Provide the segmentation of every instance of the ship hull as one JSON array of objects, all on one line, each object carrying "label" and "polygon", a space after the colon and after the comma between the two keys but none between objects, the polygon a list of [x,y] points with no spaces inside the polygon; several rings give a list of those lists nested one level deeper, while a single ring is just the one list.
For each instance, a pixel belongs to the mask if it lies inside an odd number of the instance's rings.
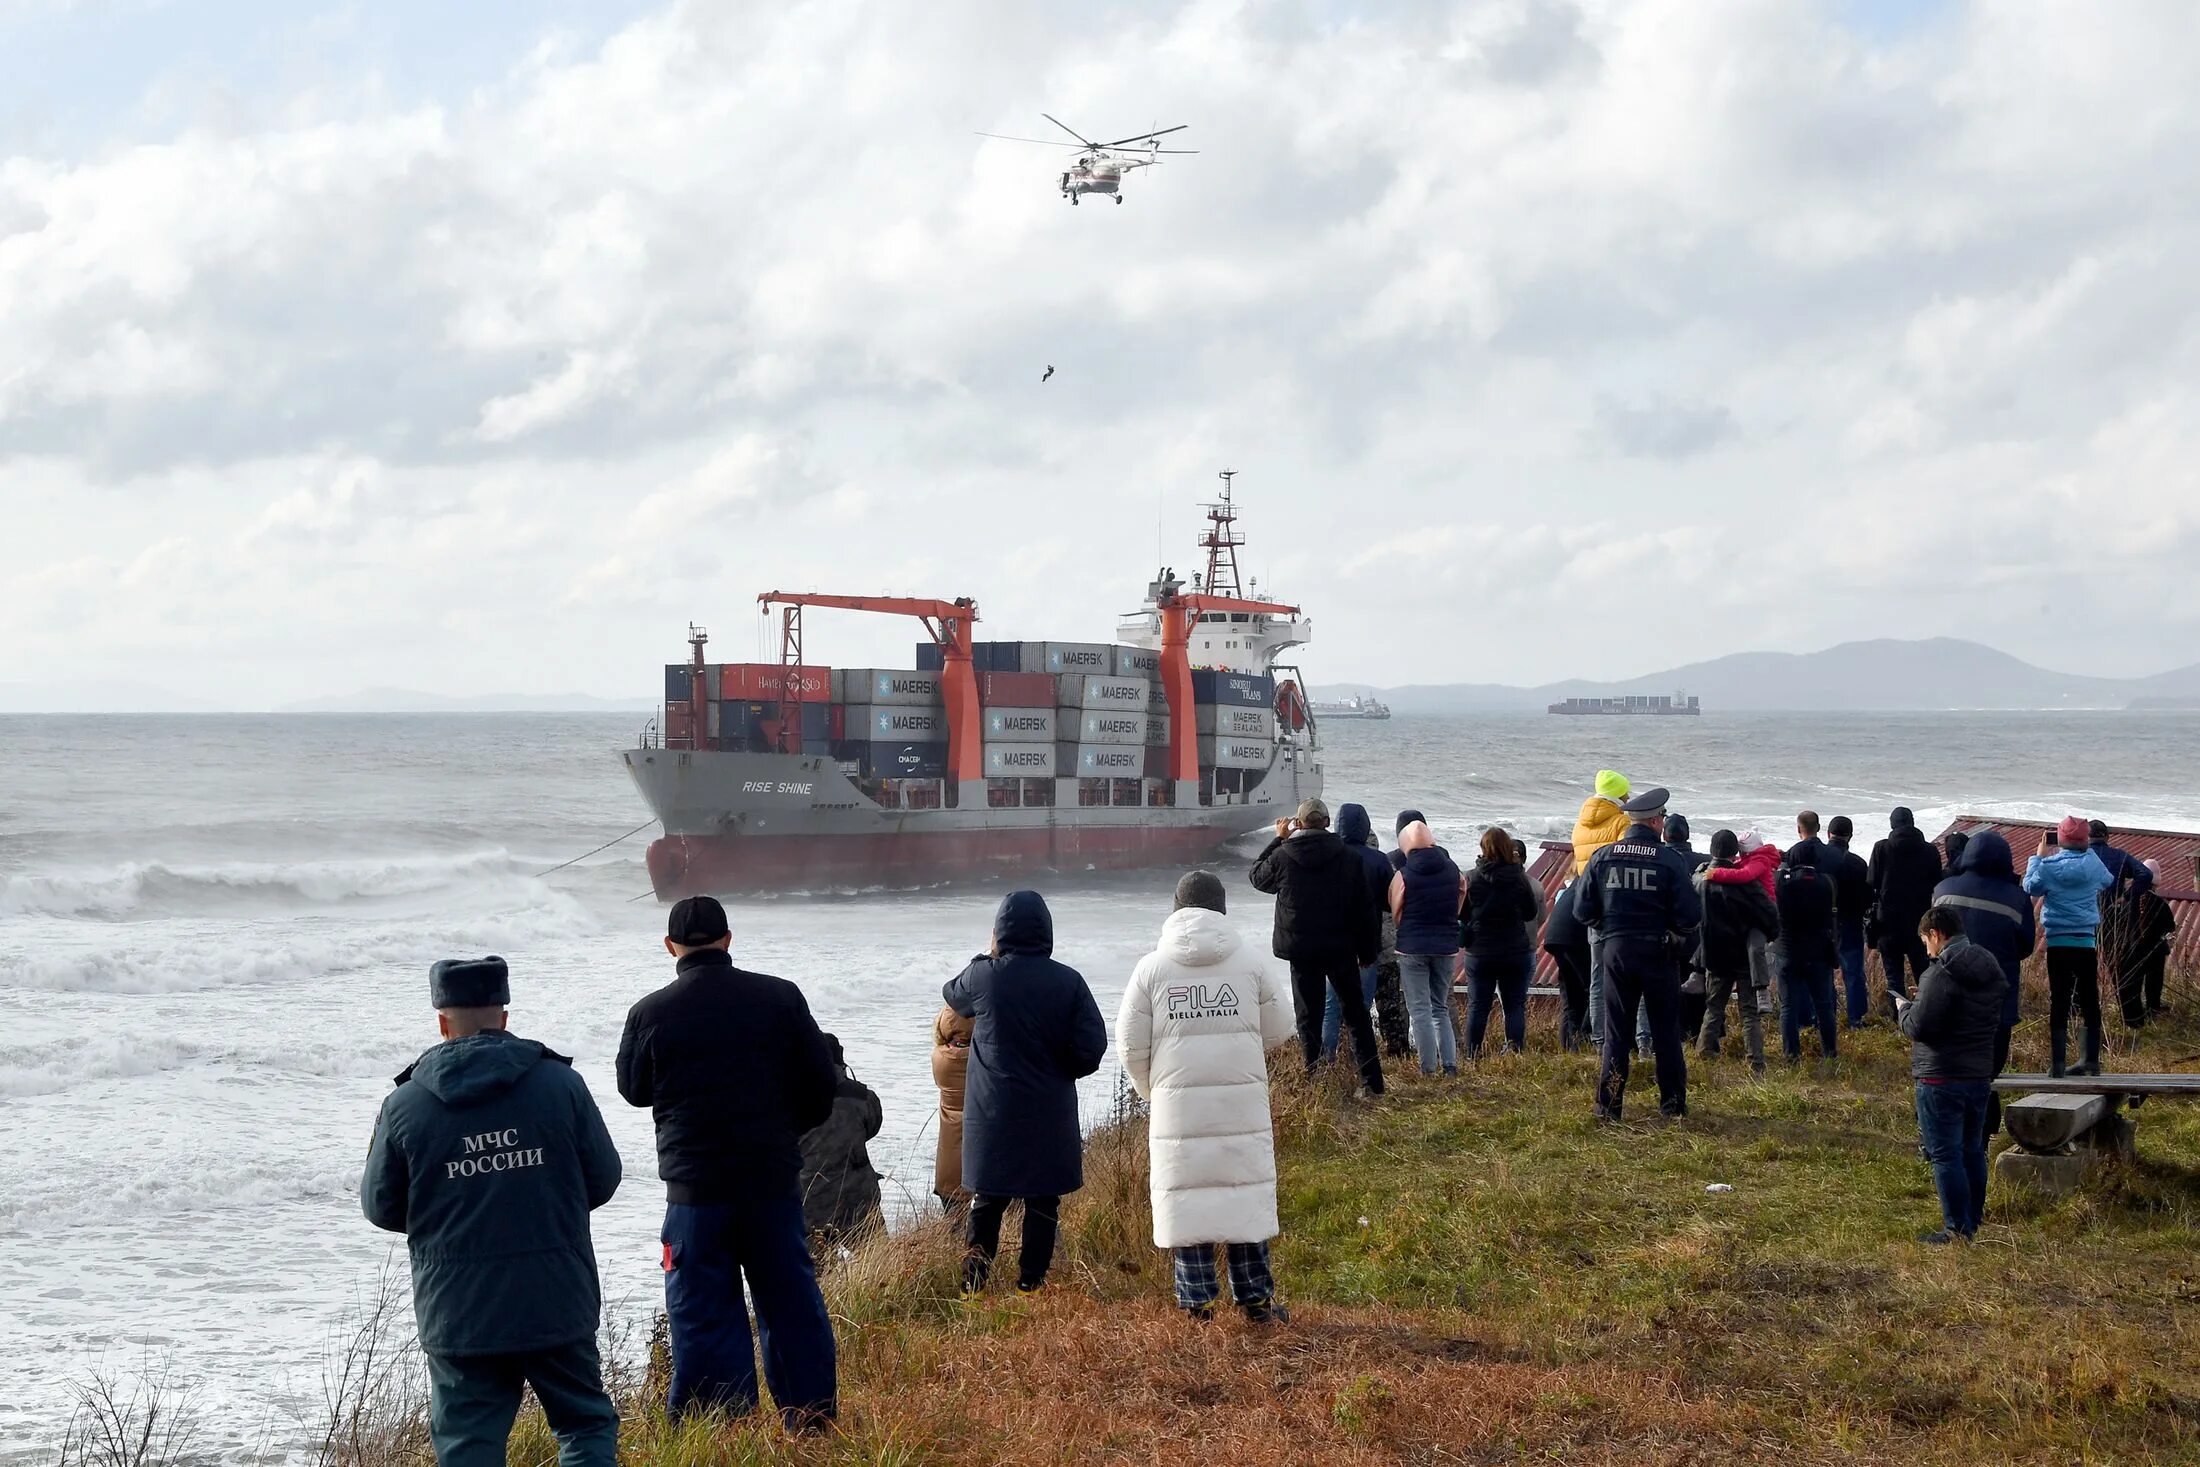
[{"label": "ship hull", "polygon": [[922,886],[963,879],[1053,871],[1119,870],[1196,864],[1242,834],[1261,829],[1321,790],[1321,772],[1311,750],[1284,748],[1254,793],[1239,804],[1093,807],[1075,804],[1075,781],[1059,781],[1069,802],[1047,806],[905,810],[882,809],[827,759],[708,751],[626,750],[622,757],[640,792],[666,828],[647,854],[653,889],[661,900],[690,895]]}]

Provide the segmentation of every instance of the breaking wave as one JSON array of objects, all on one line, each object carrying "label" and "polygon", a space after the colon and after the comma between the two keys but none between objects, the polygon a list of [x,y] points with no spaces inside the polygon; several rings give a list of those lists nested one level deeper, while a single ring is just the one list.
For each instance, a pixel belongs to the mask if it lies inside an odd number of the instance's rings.
[{"label": "breaking wave", "polygon": [[531,881],[534,868],[501,849],[466,853],[314,862],[126,863],[103,869],[11,875],[0,881],[0,915],[122,919],[148,915],[203,915],[211,911],[296,910],[402,899],[471,884]]}]

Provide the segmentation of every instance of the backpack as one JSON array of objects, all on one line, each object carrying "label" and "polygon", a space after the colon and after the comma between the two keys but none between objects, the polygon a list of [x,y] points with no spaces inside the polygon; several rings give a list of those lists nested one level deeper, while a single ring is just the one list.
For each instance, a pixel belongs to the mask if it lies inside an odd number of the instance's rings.
[{"label": "backpack", "polygon": [[1835,884],[1813,864],[1790,864],[1779,867],[1775,881],[1775,900],[1782,932],[1832,932],[1835,924]]}]

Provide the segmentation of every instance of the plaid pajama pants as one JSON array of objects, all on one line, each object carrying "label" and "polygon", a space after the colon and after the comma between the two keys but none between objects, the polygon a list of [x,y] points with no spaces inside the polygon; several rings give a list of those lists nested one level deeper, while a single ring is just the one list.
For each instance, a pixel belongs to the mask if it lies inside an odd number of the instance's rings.
[{"label": "plaid pajama pants", "polygon": [[[1178,1248],[1172,1251],[1175,1293],[1178,1305],[1186,1309],[1204,1309],[1218,1301],[1220,1289],[1215,1250],[1218,1245],[1208,1244]],[[1240,1307],[1268,1303],[1273,1299],[1274,1289],[1267,1242],[1221,1244],[1226,1253],[1232,1298]]]}]

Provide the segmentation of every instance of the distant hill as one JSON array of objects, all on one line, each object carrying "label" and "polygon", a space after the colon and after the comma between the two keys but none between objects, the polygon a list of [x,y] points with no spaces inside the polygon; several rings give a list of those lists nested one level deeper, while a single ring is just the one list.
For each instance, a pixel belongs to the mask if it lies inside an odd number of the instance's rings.
[{"label": "distant hill", "polygon": [[1736,711],[2123,709],[2145,699],[2151,705],[2200,699],[2200,663],[2135,680],[2104,678],[2046,670],[1981,644],[1938,637],[1922,641],[1882,640],[1851,642],[1808,654],[1757,652],[1734,654],[1617,682],[1568,681],[1531,688],[1494,684],[1413,685],[1382,690],[1379,695],[1399,712],[1537,711],[1564,698],[1674,693],[1683,690],[1700,698],[1707,712]]},{"label": "distant hill", "polygon": [[640,698],[619,699],[576,693],[550,694],[495,694],[455,697],[402,689],[374,688],[351,694],[321,697],[281,705],[278,712],[417,713],[486,712],[651,712],[658,705],[652,700]]}]

